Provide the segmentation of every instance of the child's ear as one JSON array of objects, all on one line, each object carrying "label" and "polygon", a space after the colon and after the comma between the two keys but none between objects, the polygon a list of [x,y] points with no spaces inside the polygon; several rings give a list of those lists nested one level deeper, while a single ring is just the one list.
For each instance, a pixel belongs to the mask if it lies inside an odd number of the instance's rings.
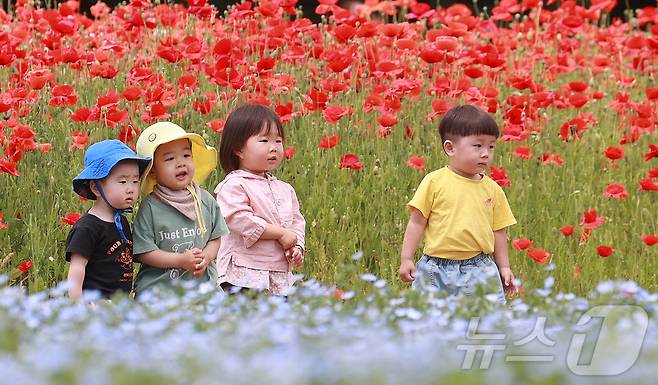
[{"label": "child's ear", "polygon": [[450,156],[454,154],[454,143],[450,140],[445,140],[443,143],[443,148],[445,152],[448,156]]},{"label": "child's ear", "polygon": [[240,159],[243,159],[244,157],[244,153],[243,149],[240,149],[235,151],[235,155]]},{"label": "child's ear", "polygon": [[89,188],[91,191],[97,198],[101,196],[101,195],[97,187],[98,180],[90,180],[88,183]]}]

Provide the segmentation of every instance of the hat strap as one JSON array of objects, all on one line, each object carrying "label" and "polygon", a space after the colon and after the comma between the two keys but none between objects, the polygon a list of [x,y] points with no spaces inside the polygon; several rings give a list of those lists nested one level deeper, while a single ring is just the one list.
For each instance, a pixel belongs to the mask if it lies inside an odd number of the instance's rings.
[{"label": "hat strap", "polygon": [[204,217],[202,212],[201,205],[201,200],[196,191],[192,183],[186,187],[192,196],[194,201],[194,206],[196,214],[199,227],[202,233],[206,233],[207,229]]},{"label": "hat strap", "polygon": [[121,239],[124,244],[128,244],[128,240],[124,232],[123,226],[121,220],[121,215],[124,213],[132,213],[134,208],[130,207],[125,209],[117,209],[110,204],[106,197],[100,184],[101,183],[95,183],[98,190],[102,198],[109,207],[115,211],[113,219],[116,227],[120,235]]}]

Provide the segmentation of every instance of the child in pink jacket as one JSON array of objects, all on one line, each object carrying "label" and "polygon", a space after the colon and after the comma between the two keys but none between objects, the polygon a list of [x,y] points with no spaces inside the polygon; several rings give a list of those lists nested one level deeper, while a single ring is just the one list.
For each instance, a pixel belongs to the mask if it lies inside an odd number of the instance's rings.
[{"label": "child in pink jacket", "polygon": [[305,251],[305,223],[295,191],[291,185],[278,179],[270,173],[279,166],[284,157],[283,150],[284,133],[280,119],[273,111],[262,105],[247,104],[238,108],[229,115],[222,133],[220,149],[220,163],[227,176],[216,188],[217,200],[231,233],[222,238],[217,260],[218,280],[224,290],[231,293],[247,289],[263,290],[275,295],[284,295],[294,282],[292,266],[300,267],[303,263]]}]

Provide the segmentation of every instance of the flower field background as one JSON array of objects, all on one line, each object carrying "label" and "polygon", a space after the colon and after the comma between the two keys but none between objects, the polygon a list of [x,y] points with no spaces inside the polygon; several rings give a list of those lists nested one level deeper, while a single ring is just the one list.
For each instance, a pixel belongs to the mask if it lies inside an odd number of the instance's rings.
[{"label": "flower field background", "polygon": [[[446,109],[468,101],[493,113],[502,130],[490,176],[503,186],[519,224],[510,227],[510,262],[523,287],[541,287],[546,273],[542,265],[550,263],[556,290],[584,295],[600,281],[610,279],[632,280],[652,292],[658,290],[658,214],[656,208],[658,181],[657,101],[658,17],[655,7],[638,10],[629,21],[606,19],[613,1],[593,1],[589,9],[572,2],[504,1],[483,15],[474,15],[464,6],[433,9],[419,2],[371,2],[357,16],[325,0],[315,10],[325,17],[318,25],[297,16],[294,1],[245,2],[219,15],[203,0],[190,1],[187,7],[136,0],[112,10],[100,2],[93,6],[91,18],[79,14],[77,2],[69,1],[54,9],[35,8],[21,1],[11,13],[0,12],[0,257],[1,271],[33,292],[56,286],[66,275],[67,265],[63,257],[64,241],[71,224],[91,205],[74,195],[70,181],[82,168],[84,148],[95,141],[116,137],[132,145],[140,131],[152,122],[169,119],[219,145],[223,122],[229,111],[245,101],[264,103],[275,109],[285,123],[287,159],[276,175],[296,187],[307,222],[307,258],[301,274],[346,291],[358,284],[360,273],[370,272],[399,288],[397,273],[402,237],[408,217],[405,206],[425,173],[447,164],[438,137],[438,123]],[[211,191],[223,177],[219,169],[204,186]],[[355,263],[349,257],[360,249],[364,256]]]},{"label": "flower field background", "polygon": [[[78,3],[69,1],[54,9],[36,8],[21,0],[12,12],[0,14],[0,384],[198,384],[217,383],[350,384],[471,384],[654,383],[657,356],[658,170],[657,107],[658,13],[654,7],[639,10],[627,21],[607,20],[614,1],[594,1],[586,8],[574,2],[504,1],[477,16],[463,6],[432,9],[421,3],[369,1],[358,16],[323,0],[316,11],[325,16],[319,25],[299,17],[294,0],[245,2],[219,15],[203,0],[191,1],[185,6],[134,0],[113,10],[98,2],[89,18],[78,13]],[[180,287],[177,295],[147,294],[136,301],[120,297],[91,306],[74,303],[66,296],[64,242],[69,228],[90,205],[73,194],[70,181],[82,168],[84,150],[95,141],[116,137],[133,146],[138,133],[153,121],[172,120],[218,147],[227,112],[246,101],[264,103],[275,109],[285,123],[287,159],[276,175],[295,186],[307,221],[307,256],[302,278],[287,302],[275,297],[228,297],[207,283],[196,290]],[[505,307],[496,307],[487,295],[447,299],[437,293],[406,290],[397,279],[400,247],[408,216],[405,206],[425,173],[445,165],[437,130],[442,115],[450,106],[468,102],[492,112],[503,131],[489,175],[503,187],[519,223],[510,228],[510,259],[523,291]],[[613,371],[641,348],[641,352],[621,376],[582,376],[576,372],[590,361]],[[593,308],[611,304],[618,306],[607,328],[585,317]],[[495,346],[490,365],[481,354],[469,367],[466,350],[474,344]],[[582,357],[573,361],[572,345],[586,332]],[[204,186],[211,192],[224,175],[218,170]],[[477,340],[469,330],[474,318],[485,337]],[[551,360],[528,361],[538,355]]]}]

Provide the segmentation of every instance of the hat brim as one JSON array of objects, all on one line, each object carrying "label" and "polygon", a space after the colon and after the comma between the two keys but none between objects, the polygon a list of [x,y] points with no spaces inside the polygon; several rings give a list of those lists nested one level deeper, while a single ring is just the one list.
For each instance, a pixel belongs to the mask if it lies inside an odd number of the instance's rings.
[{"label": "hat brim", "polygon": [[108,171],[99,171],[99,168],[86,167],[72,181],[73,189],[78,195],[91,200],[97,200],[96,195],[90,190],[89,181],[97,180],[101,180],[105,178],[110,174],[112,169],[120,162],[126,160],[134,160],[138,163],[140,179],[142,178],[151,163],[151,158],[133,156],[135,157],[123,157],[116,160],[113,164],[109,165]]},{"label": "hat brim", "polygon": [[[152,159],[158,146],[180,139],[189,139],[192,144],[192,155],[195,166],[195,170],[193,180],[196,184],[200,185],[204,183],[210,174],[216,169],[217,163],[217,151],[214,147],[208,146],[200,135],[193,133],[186,133],[159,143],[152,150],[151,157]],[[155,176],[151,172],[153,164],[153,159],[150,160],[142,176],[140,187],[142,195],[145,196],[151,193],[157,183]]]}]

